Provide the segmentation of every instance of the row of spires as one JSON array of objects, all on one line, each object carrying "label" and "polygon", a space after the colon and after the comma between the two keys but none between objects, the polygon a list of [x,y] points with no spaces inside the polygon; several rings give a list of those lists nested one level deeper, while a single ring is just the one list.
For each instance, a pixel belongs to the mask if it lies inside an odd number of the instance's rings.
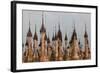
[{"label": "row of spires", "polygon": [[[58,37],[62,42],[62,34],[60,28],[60,22],[57,24],[59,24],[58,28],[59,27],[58,33],[56,33],[56,26],[55,29],[55,36],[53,32],[53,34],[52,41],[56,40]],[[46,28],[44,27],[44,23],[43,12],[42,15],[42,25],[40,29],[40,34],[43,32],[47,33],[46,32]],[[74,38],[77,39],[77,36],[75,28],[75,24],[74,23],[74,28],[73,33],[71,38],[73,41]],[[32,37],[32,35],[30,27],[30,20],[29,22],[29,30],[27,34],[27,37]],[[38,40],[38,37],[36,31],[36,23],[35,25],[35,31],[33,39],[36,40]],[[46,34],[45,36],[45,40],[47,40],[49,44],[50,41],[49,36],[49,35],[48,33],[48,39]],[[86,23],[85,26],[85,32],[84,37],[87,38],[88,36],[86,29]],[[66,33],[65,35],[65,39],[63,40],[68,40],[67,35]],[[71,40],[70,43],[72,42]]]}]

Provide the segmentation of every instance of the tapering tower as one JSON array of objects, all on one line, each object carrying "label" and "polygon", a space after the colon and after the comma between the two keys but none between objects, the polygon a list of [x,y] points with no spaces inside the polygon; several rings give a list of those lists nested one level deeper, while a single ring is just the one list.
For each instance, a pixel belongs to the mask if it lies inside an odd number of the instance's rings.
[{"label": "tapering tower", "polygon": [[52,55],[55,55],[55,59],[57,62],[58,58],[58,38],[57,40],[58,36],[56,32],[56,27],[55,25],[55,29],[54,42],[54,50],[55,54]]},{"label": "tapering tower", "polygon": [[27,61],[29,62],[33,62],[33,42],[32,35],[30,27],[30,20],[29,22],[29,29],[27,34],[26,43],[26,44],[28,48],[26,51],[28,53],[27,56]]},{"label": "tapering tower", "polygon": [[57,35],[58,45],[58,59],[59,61],[63,60],[63,53],[62,40],[62,33],[60,27],[60,22],[58,23],[59,27]]},{"label": "tapering tower", "polygon": [[29,23],[29,29],[27,35],[26,41],[27,41],[29,49],[30,48],[32,48],[33,39],[32,38],[32,33],[30,27],[30,20]]},{"label": "tapering tower", "polygon": [[64,52],[64,60],[68,60],[69,54],[69,49],[67,47],[67,40],[68,42],[67,34],[65,34],[65,38],[64,39],[65,43]]},{"label": "tapering tower", "polygon": [[74,60],[78,60],[79,58],[79,44],[78,43],[77,36],[75,28],[75,24],[74,23],[74,28],[71,39],[70,43],[71,49],[71,59]]},{"label": "tapering tower", "polygon": [[88,35],[86,30],[86,26],[85,24],[85,28],[84,41],[84,49],[85,47],[84,55],[84,59],[90,59],[91,58],[91,54],[89,46]]},{"label": "tapering tower", "polygon": [[46,28],[44,26],[44,22],[43,11],[42,14],[42,25],[40,29],[41,39],[40,43],[41,41],[41,50],[40,61],[47,61],[47,52],[45,51],[46,49],[46,39],[47,41]]},{"label": "tapering tower", "polygon": [[38,36],[36,30],[36,23],[35,26],[35,31],[33,39],[34,44],[33,42],[33,47],[34,57],[34,61],[39,61],[39,57],[38,48]]},{"label": "tapering tower", "polygon": [[49,62],[51,59],[51,55],[52,51],[50,38],[49,39],[49,35],[48,33],[47,44],[47,50]]}]

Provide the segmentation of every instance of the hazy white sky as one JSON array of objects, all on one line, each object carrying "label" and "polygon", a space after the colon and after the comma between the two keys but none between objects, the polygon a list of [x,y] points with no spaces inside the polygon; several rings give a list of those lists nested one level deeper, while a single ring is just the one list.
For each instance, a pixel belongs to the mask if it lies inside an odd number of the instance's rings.
[{"label": "hazy white sky", "polygon": [[22,30],[23,34],[22,33],[23,37],[22,37],[24,45],[26,41],[26,37],[29,27],[29,22],[30,20],[31,31],[34,36],[35,28],[35,23],[36,25],[36,29],[38,36],[38,40],[40,40],[40,28],[42,24],[42,12],[43,12],[44,16],[44,23],[46,30],[47,36],[49,32],[50,41],[52,38],[53,34],[55,31],[55,25],[56,27],[56,32],[58,29],[58,24],[60,21],[60,27],[62,34],[63,39],[64,41],[65,33],[67,33],[68,41],[69,42],[72,35],[72,34],[74,27],[74,23],[75,25],[75,26],[77,34],[77,38],[80,39],[81,44],[84,45],[84,39],[85,25],[86,23],[86,29],[88,34],[89,44],[90,46],[91,38],[91,20],[90,22],[91,18],[91,14],[87,13],[83,13],[67,12],[58,12],[46,11],[37,11],[27,10],[23,10],[23,14],[22,12],[23,18],[23,32]]}]

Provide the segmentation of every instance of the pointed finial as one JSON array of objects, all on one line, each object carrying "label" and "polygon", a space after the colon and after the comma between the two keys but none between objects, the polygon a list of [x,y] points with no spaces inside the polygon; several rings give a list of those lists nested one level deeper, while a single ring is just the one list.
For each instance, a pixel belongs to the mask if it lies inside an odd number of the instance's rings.
[{"label": "pointed finial", "polygon": [[35,31],[33,39],[36,40],[38,40],[38,36],[36,30],[36,23],[35,25]]},{"label": "pointed finial", "polygon": [[35,33],[36,31],[36,23],[35,25]]},{"label": "pointed finial", "polygon": [[42,19],[43,17],[43,10],[42,12]]},{"label": "pointed finial", "polygon": [[42,25],[44,25],[44,13],[43,15],[44,12],[42,10]]},{"label": "pointed finial", "polygon": [[75,29],[75,21],[73,21],[74,27],[74,31]]},{"label": "pointed finial", "polygon": [[59,31],[60,29],[60,15],[59,18],[58,23]]},{"label": "pointed finial", "polygon": [[44,26],[44,22],[43,11],[42,12],[42,25],[40,30],[40,34],[42,32],[46,32],[46,30]]},{"label": "pointed finial", "polygon": [[56,24],[55,26],[55,34],[56,32]]},{"label": "pointed finial", "polygon": [[86,30],[86,23],[85,25],[85,32]]},{"label": "pointed finial", "polygon": [[31,18],[30,20],[31,16],[31,13],[29,13],[29,29],[30,31],[30,26],[31,26],[30,22]]},{"label": "pointed finial", "polygon": [[60,23],[59,25],[59,31],[60,29]]},{"label": "pointed finial", "polygon": [[27,34],[27,37],[32,37],[32,35],[30,27],[30,20],[29,22],[29,30]]},{"label": "pointed finial", "polygon": [[44,15],[44,23],[46,26],[46,12]]},{"label": "pointed finial", "polygon": [[54,40],[58,39],[57,38],[57,31],[56,26],[55,24],[55,29]]},{"label": "pointed finial", "polygon": [[75,31],[75,20],[73,18],[73,27]]},{"label": "pointed finial", "polygon": [[85,26],[85,32],[84,37],[88,37],[88,35],[86,29],[86,23]]},{"label": "pointed finial", "polygon": [[75,28],[75,22],[74,24],[74,30]]},{"label": "pointed finial", "polygon": [[48,33],[47,43],[50,43],[49,32]]},{"label": "pointed finial", "polygon": [[87,28],[86,23],[87,23],[85,19],[83,24],[85,24],[85,32],[87,32]]},{"label": "pointed finial", "polygon": [[29,19],[29,32],[30,30],[30,25],[31,27],[30,21]]},{"label": "pointed finial", "polygon": [[30,19],[29,21],[29,27],[30,25]]}]

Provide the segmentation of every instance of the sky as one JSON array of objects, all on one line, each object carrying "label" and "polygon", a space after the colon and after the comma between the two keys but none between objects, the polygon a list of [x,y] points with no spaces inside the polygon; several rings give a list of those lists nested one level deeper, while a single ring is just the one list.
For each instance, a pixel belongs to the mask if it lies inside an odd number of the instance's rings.
[{"label": "sky", "polygon": [[[60,22],[60,27],[62,34],[63,40],[63,44],[64,42],[64,38],[66,33],[68,38],[68,42],[70,41],[73,31],[75,25],[75,27],[77,35],[78,41],[80,40],[81,45],[85,46],[84,45],[84,40],[85,26],[86,24],[86,30],[88,34],[89,45],[91,48],[90,44],[91,45],[90,41],[91,43],[91,14],[89,13],[84,13],[68,12],[63,12],[55,11],[57,12],[51,11],[43,11],[27,10],[23,10],[22,13],[22,29],[23,27],[22,32],[22,43],[25,44],[26,42],[26,38],[29,27],[29,23],[30,21],[30,26],[32,34],[33,36],[35,31],[35,26],[36,24],[36,29],[38,36],[38,41],[39,39],[38,44],[40,41],[40,37],[41,37],[40,33],[40,29],[42,24],[42,15],[43,13],[44,23],[46,30],[47,36],[49,35],[51,41],[52,39],[53,34],[55,31],[57,32],[59,27],[58,26]],[[56,30],[55,29],[56,27]]]}]

